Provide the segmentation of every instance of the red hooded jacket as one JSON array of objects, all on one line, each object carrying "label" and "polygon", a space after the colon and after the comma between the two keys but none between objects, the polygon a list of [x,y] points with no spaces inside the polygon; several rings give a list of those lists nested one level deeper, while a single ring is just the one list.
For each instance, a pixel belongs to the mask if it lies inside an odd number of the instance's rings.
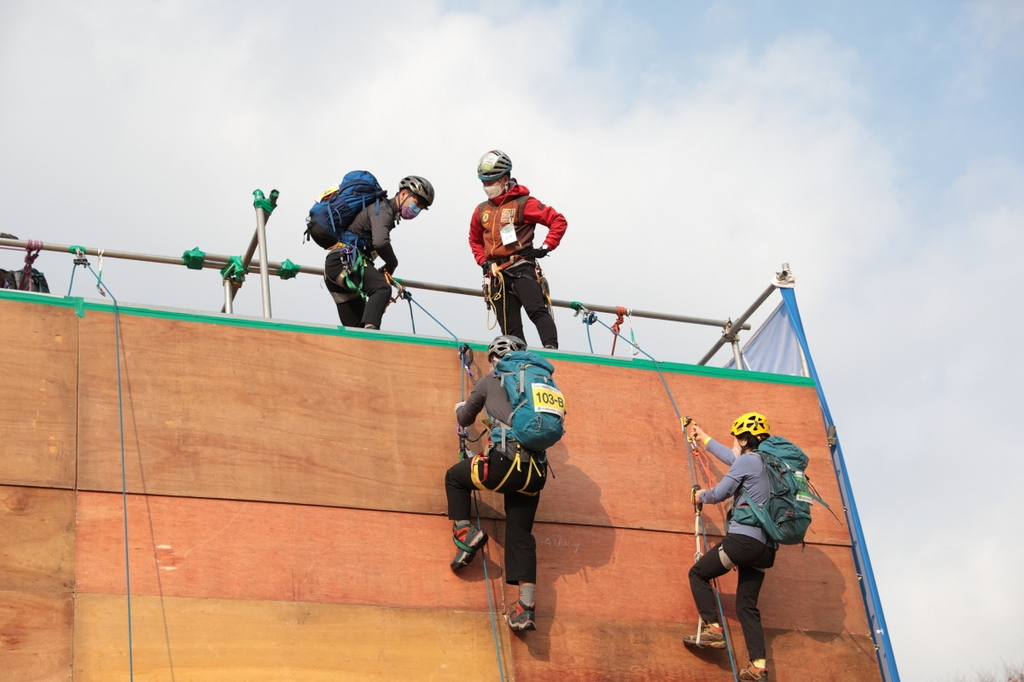
[{"label": "red hooded jacket", "polygon": [[[474,211],[470,222],[469,241],[474,256],[478,264],[483,265],[487,260],[504,258],[533,247],[533,238],[536,224],[540,224],[549,228],[543,244],[550,250],[554,250],[559,244],[567,228],[567,221],[561,213],[530,196],[528,188],[518,184],[512,178],[510,188],[503,194],[479,204]],[[500,232],[503,225],[514,224],[516,241],[506,244],[502,243]]]}]

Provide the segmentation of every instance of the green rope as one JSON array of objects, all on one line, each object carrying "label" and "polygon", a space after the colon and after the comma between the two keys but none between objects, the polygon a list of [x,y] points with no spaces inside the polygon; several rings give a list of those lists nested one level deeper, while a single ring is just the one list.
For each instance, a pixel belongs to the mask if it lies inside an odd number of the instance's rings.
[{"label": "green rope", "polygon": [[86,247],[81,246],[77,245],[70,245],[68,251],[69,253],[76,254],[80,252],[84,254],[86,251]]}]

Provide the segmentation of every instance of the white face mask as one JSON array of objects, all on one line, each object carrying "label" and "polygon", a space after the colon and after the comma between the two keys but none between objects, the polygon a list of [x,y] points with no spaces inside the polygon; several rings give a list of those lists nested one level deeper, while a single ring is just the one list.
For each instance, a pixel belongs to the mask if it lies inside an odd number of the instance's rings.
[{"label": "white face mask", "polygon": [[739,457],[742,453],[742,449],[738,442],[733,445],[732,451],[736,457]]},{"label": "white face mask", "polygon": [[489,199],[493,199],[500,195],[506,191],[507,187],[497,183],[492,185],[484,185],[483,188],[485,193]]}]

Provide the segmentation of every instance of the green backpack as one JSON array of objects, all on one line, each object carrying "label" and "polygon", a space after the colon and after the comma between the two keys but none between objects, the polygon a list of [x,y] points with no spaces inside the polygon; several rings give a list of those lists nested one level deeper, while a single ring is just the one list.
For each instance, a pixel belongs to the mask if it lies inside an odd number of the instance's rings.
[{"label": "green backpack", "polygon": [[801,544],[811,521],[810,506],[814,500],[828,508],[827,504],[811,491],[804,471],[808,463],[808,457],[798,446],[779,436],[771,436],[759,444],[757,449],[751,453],[761,458],[768,477],[770,494],[767,504],[757,504],[742,490],[743,496],[749,506],[733,508],[731,518],[741,524],[755,526],[763,529],[769,538],[779,544]]}]

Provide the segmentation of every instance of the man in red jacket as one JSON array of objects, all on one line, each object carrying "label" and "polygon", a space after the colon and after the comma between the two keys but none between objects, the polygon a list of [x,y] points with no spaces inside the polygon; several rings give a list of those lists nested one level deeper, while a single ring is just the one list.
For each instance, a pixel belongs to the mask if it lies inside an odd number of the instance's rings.
[{"label": "man in red jacket", "polygon": [[[511,177],[512,164],[508,155],[498,149],[486,153],[480,160],[477,171],[488,199],[476,208],[471,219],[469,241],[474,256],[489,281],[489,303],[494,310],[503,334],[524,338],[521,308],[525,308],[527,314],[536,327],[542,343],[547,348],[558,348],[557,330],[548,306],[536,260],[545,256],[559,245],[568,224],[563,215],[530,195],[529,190]],[[547,234],[540,248],[534,248],[535,227],[539,224],[547,227]]]}]

